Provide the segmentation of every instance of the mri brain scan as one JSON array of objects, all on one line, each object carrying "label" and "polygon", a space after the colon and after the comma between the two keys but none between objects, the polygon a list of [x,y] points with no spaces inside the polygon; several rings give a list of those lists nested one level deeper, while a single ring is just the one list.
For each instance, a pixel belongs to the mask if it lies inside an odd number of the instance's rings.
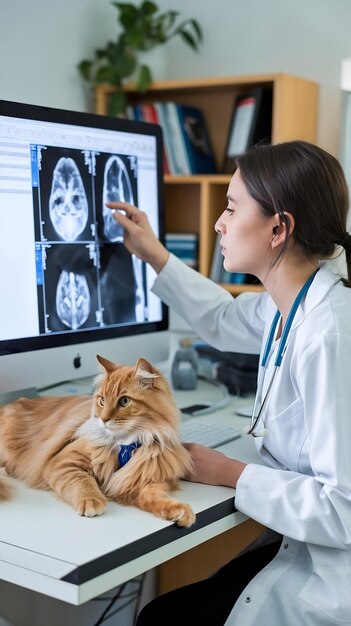
[{"label": "mri brain scan", "polygon": [[103,195],[103,205],[104,237],[111,242],[123,241],[123,230],[121,226],[116,223],[110,210],[104,206],[106,202],[118,201],[127,202],[134,205],[133,194],[129,176],[126,166],[118,156],[114,155],[107,160],[104,172]]},{"label": "mri brain scan", "polygon": [[52,223],[58,235],[65,241],[74,241],[82,232],[87,224],[88,216],[88,203],[82,179],[78,167],[73,159],[62,157],[57,163],[54,170],[51,190],[49,202],[49,210]]},{"label": "mri brain scan", "polygon": [[85,276],[69,271],[64,270],[61,274],[57,285],[56,296],[56,306],[57,314],[62,323],[70,329],[75,330],[81,327],[87,319],[90,313],[91,307],[91,299],[88,284]]}]

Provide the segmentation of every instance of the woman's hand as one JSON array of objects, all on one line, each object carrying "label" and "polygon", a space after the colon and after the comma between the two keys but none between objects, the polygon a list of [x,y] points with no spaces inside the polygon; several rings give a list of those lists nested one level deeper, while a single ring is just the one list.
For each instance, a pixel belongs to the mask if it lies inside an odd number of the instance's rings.
[{"label": "woman's hand", "polygon": [[150,225],[146,213],[131,204],[123,202],[109,202],[105,205],[113,211],[113,216],[116,221],[124,230],[124,243],[130,253],[134,254],[151,265],[158,274],[166,263],[170,254],[157,238]]},{"label": "woman's hand", "polygon": [[235,459],[231,459],[217,450],[208,448],[199,444],[191,443],[183,443],[184,447],[190,452],[193,462],[194,469],[193,472],[184,477],[185,480],[212,485],[218,485],[231,487],[235,487],[240,476],[246,465],[242,462]]}]

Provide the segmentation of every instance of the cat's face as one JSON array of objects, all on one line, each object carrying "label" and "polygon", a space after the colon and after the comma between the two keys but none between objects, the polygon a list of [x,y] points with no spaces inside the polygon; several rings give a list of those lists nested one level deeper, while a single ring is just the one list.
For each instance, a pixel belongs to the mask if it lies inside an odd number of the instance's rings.
[{"label": "cat's face", "polygon": [[94,413],[95,425],[99,427],[101,435],[117,443],[130,443],[135,440],[150,445],[156,437],[162,441],[172,435],[178,422],[179,413],[166,380],[160,372],[144,359],[139,359],[134,367],[117,365],[98,355],[98,360],[105,372],[96,381],[96,390],[94,396]]}]

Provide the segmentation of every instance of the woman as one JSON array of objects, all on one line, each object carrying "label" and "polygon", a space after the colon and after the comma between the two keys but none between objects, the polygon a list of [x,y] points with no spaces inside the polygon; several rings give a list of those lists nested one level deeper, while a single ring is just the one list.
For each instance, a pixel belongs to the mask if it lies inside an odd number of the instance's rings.
[{"label": "woman", "polygon": [[199,482],[236,487],[235,508],[268,527],[259,545],[254,545],[207,580],[176,590],[149,603],[140,614],[137,625],[182,624],[261,626],[326,626],[351,623],[351,415],[349,391],[351,379],[351,282],[332,271],[331,264],[320,259],[331,259],[341,245],[346,252],[347,277],[351,277],[351,238],[347,230],[348,193],[342,169],[334,157],[317,147],[300,140],[273,146],[261,146],[239,157],[228,191],[228,205],[214,227],[220,235],[225,270],[257,275],[266,291],[259,294],[243,294],[235,298],[169,254],[152,232],[145,214],[128,205],[110,203],[110,208],[125,209],[126,215],[114,211],[115,220],[125,228],[124,242],[129,250],[151,264],[159,275],[154,286],[155,293],[187,320],[203,339],[218,349],[262,354],[255,409],[250,431],[265,465],[245,464],[218,451],[193,444],[187,444],[194,461],[194,473],[187,479]]}]

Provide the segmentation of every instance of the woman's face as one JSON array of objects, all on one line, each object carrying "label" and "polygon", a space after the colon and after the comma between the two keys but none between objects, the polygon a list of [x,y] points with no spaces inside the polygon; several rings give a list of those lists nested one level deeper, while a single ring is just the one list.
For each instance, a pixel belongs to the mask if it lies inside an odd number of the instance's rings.
[{"label": "woman's face", "polygon": [[278,220],[276,215],[268,218],[263,215],[258,204],[249,194],[241,178],[240,171],[238,168],[230,181],[227,197],[227,207],[215,224],[215,231],[221,234],[221,246],[224,259],[224,267],[227,271],[249,273],[261,278],[266,274],[271,263],[273,254],[271,243],[274,235],[273,229]]}]

